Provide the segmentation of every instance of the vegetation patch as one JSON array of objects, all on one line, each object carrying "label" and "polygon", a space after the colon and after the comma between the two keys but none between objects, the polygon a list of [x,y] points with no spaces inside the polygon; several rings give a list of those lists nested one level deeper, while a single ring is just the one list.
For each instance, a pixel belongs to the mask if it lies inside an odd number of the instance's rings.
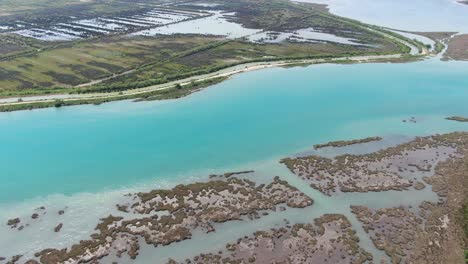
[{"label": "vegetation patch", "polygon": [[448,120],[460,122],[468,122],[468,118],[459,116],[454,116],[450,117],[445,118]]},{"label": "vegetation patch", "polygon": [[361,139],[346,141],[336,141],[323,144],[320,144],[314,145],[314,148],[317,149],[328,147],[343,147],[351,145],[360,144],[378,141],[380,141],[383,139],[380,137],[367,137],[369,138]]}]

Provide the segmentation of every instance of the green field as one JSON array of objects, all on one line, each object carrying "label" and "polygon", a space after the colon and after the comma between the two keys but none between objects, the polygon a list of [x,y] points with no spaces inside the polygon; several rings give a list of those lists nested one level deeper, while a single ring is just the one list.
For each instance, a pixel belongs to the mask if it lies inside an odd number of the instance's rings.
[{"label": "green field", "polygon": [[187,37],[149,38],[134,38],[130,39],[115,36],[102,39],[71,44],[67,47],[63,47],[47,50],[30,55],[20,56],[13,60],[6,60],[0,61],[0,84],[2,92],[28,90],[35,88],[49,88],[63,86],[73,86],[93,80],[107,77],[113,74],[124,72],[147,63],[165,60],[174,54],[213,41],[212,38]]},{"label": "green field", "polygon": [[[229,40],[219,37],[203,35],[181,35],[146,37],[130,37],[126,34],[116,34],[67,42],[45,42],[10,34],[0,35],[0,43],[4,44],[0,50],[0,96],[17,96],[52,93],[75,92],[101,92],[118,91],[143,87],[214,71],[234,65],[248,62],[306,58],[313,58],[375,54],[383,54],[407,52],[408,48],[393,40],[368,29],[366,25],[322,12],[313,5],[295,4],[287,0],[240,0],[236,1],[216,0],[223,10],[237,14],[231,19],[247,28],[280,31],[286,31],[312,27],[341,37],[352,38],[366,45],[356,46],[325,42],[317,43],[287,42],[264,44],[249,42],[244,39],[233,39]],[[144,7],[147,1],[139,1],[144,5],[138,6],[124,1],[120,2],[110,1],[54,1],[53,9],[65,10],[69,11],[78,6],[79,13],[104,15],[103,6],[108,6],[107,13],[133,10]],[[36,19],[45,12],[51,12],[46,7],[53,1],[43,0],[41,1],[28,1],[9,5],[9,1],[0,1],[0,5],[12,12],[29,8],[32,12],[28,19]],[[193,9],[197,1],[189,1],[177,6],[189,11]],[[44,25],[55,18],[48,17]],[[10,15],[0,19],[9,20]],[[61,17],[54,20],[62,21]]]}]

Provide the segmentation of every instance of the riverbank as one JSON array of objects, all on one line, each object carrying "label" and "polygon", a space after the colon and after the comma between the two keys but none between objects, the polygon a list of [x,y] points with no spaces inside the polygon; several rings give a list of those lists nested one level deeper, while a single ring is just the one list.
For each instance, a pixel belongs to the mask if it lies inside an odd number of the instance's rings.
[{"label": "riverbank", "polygon": [[10,98],[2,103],[0,103],[0,112],[9,112],[23,110],[28,110],[52,107],[57,107],[87,104],[99,104],[113,101],[134,99],[147,100],[153,100],[176,99],[190,94],[200,89],[220,82],[233,75],[248,72],[276,67],[282,67],[329,63],[364,63],[394,61],[402,62],[408,60],[420,59],[427,55],[427,52],[419,56],[411,56],[407,57],[399,54],[358,56],[334,57],[319,59],[308,59],[284,60],[273,62],[257,62],[242,64],[218,71],[213,73],[197,76],[187,78],[173,82],[136,89],[109,93],[73,94],[69,95],[63,94],[47,96],[46,99],[39,99],[24,97],[14,99]]},{"label": "riverbank", "polygon": [[[337,55],[302,55],[283,58],[253,59],[247,62],[233,63],[233,66],[219,66],[209,70],[200,70],[204,74],[189,73],[183,74],[169,82],[157,80],[155,85],[148,85],[134,84],[138,88],[128,89],[115,88],[113,84],[111,88],[105,88],[106,84],[100,84],[106,80],[110,80],[107,76],[105,79],[92,81],[90,84],[103,86],[104,88],[88,87],[88,84],[76,86],[85,90],[78,90],[71,94],[58,94],[42,96],[23,97],[0,99],[0,112],[8,112],[53,107],[59,107],[86,104],[99,104],[112,101],[122,100],[137,99],[137,101],[148,100],[176,99],[190,94],[203,88],[221,81],[235,74],[274,67],[283,67],[327,63],[353,63],[376,62],[403,62],[421,59],[432,54],[424,44],[380,27],[364,24],[358,21],[337,17],[326,12],[320,11],[320,15],[328,19],[333,19],[379,36],[399,45],[399,52],[378,53],[372,52],[359,52],[341,53]],[[173,55],[174,58],[182,58],[186,56],[225,45],[231,41],[219,41],[214,43],[209,43],[204,46]],[[138,73],[135,69],[118,74],[111,78],[124,79],[130,74]],[[138,72],[152,65],[146,65],[139,68]],[[147,83],[152,83],[154,80]]]}]

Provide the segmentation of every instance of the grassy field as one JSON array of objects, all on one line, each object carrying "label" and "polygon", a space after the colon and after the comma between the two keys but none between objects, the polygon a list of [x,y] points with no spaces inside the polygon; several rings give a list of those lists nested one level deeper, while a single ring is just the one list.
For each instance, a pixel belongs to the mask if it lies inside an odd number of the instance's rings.
[{"label": "grassy field", "polygon": [[[40,19],[44,15],[48,13],[49,17],[44,19],[70,15],[77,16],[84,16],[96,14],[99,15],[124,11],[133,10],[140,7],[137,5],[130,5],[134,1],[126,0],[119,1],[117,0],[0,0],[0,22],[10,21],[18,18],[28,20]],[[158,3],[165,2],[155,0],[153,3]]]},{"label": "grassy field", "polygon": [[115,36],[97,40],[73,43],[68,46],[44,51],[10,60],[0,61],[0,86],[3,92],[25,90],[36,88],[47,88],[65,86],[72,86],[87,82],[91,80],[107,77],[113,74],[124,72],[150,62],[163,61],[176,53],[214,41],[216,39],[205,37],[182,37],[146,38],[140,37],[131,39]]},{"label": "grassy field", "polygon": [[[384,53],[381,49],[355,48],[346,45],[326,44],[304,44],[296,43],[274,44],[256,44],[240,41],[230,41],[209,49],[178,57],[169,60],[162,63],[148,66],[123,76],[106,81],[101,84],[85,89],[88,91],[107,91],[124,90],[128,88],[138,88],[150,85],[158,84],[189,76],[203,74],[219,70],[223,68],[238,64],[256,61],[278,60],[336,56],[347,56],[365,54]],[[391,52],[393,49],[388,48],[387,52]]]},{"label": "grassy field", "polygon": [[[0,43],[4,43],[0,49],[0,96],[17,96],[58,93],[108,92],[139,88],[200,74],[208,73],[237,64],[256,61],[302,58],[316,58],[332,56],[344,56],[371,54],[384,54],[406,52],[405,47],[393,40],[376,33],[359,23],[321,12],[312,5],[294,4],[287,0],[241,0],[235,1],[215,0],[223,10],[237,13],[231,20],[249,28],[266,30],[285,31],[312,27],[326,33],[331,33],[341,37],[353,38],[364,46],[347,45],[329,42],[315,43],[288,42],[261,44],[249,42],[244,39],[235,39],[227,40],[219,37],[204,35],[180,35],[149,37],[130,37],[125,34],[116,34],[94,38],[67,42],[44,42],[9,34],[0,35]],[[103,5],[109,5],[109,12],[127,11],[145,7],[123,2],[105,1],[56,1],[53,9],[73,10],[72,5],[80,6],[78,14],[86,13],[87,15],[102,14]],[[29,19],[34,19],[40,14],[51,11],[45,8],[49,0],[40,0],[12,4],[10,11],[31,8],[34,12]],[[178,6],[178,8],[195,9],[196,0]],[[0,1],[0,6],[7,5],[6,1]],[[48,24],[52,17],[42,23]],[[144,4],[156,2],[140,1]]]}]

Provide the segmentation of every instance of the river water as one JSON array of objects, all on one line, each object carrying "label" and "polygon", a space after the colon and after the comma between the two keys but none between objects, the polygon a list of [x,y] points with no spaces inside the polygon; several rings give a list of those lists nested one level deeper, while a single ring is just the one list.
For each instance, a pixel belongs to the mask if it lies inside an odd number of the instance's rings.
[{"label": "river water", "polygon": [[[95,192],[159,180],[170,180],[202,175],[231,168],[242,168],[246,164],[281,158],[309,148],[314,144],[336,139],[349,139],[380,135],[416,135],[450,131],[467,128],[465,124],[443,120],[447,116],[468,114],[466,103],[468,96],[468,64],[461,62],[441,62],[434,59],[416,63],[392,64],[319,65],[286,69],[276,68],[238,75],[230,80],[180,100],[138,103],[123,101],[96,106],[92,105],[0,114],[0,146],[1,173],[0,202],[7,203],[54,194],[73,194],[83,192]],[[401,122],[414,116],[419,123]]]}]

